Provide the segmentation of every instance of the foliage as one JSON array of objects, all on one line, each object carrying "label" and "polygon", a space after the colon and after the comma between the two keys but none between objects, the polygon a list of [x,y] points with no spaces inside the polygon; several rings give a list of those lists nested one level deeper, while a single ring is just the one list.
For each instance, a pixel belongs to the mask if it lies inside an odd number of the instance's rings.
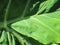
[{"label": "foliage", "polygon": [[60,5],[59,7],[60,3],[59,2],[60,0],[24,0],[26,1],[22,0],[5,0],[7,1],[3,0],[0,0],[0,16],[1,14],[0,21],[0,45],[58,45],[60,42]]}]

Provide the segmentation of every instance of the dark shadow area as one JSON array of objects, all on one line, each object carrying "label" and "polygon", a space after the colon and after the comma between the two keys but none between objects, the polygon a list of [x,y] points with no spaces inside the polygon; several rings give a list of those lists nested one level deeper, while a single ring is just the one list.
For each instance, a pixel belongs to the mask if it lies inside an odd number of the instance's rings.
[{"label": "dark shadow area", "polygon": [[[34,0],[36,1],[32,0],[31,0],[31,4],[30,2],[28,10],[27,12],[29,12],[25,15],[27,16],[31,16],[35,14],[37,13],[35,12],[37,12],[39,7],[41,3],[45,1],[46,0]],[[33,7],[33,3],[34,4],[37,2],[39,1],[40,3],[39,2],[31,12],[30,9],[31,8]]]},{"label": "dark shadow area", "polygon": [[0,0],[0,22],[3,21],[4,17],[5,10],[7,3],[8,5],[8,0]]},{"label": "dark shadow area", "polygon": [[33,45],[45,45],[41,43],[34,39],[30,37],[24,37],[25,39]]},{"label": "dark shadow area", "polygon": [[16,37],[15,40],[16,45],[21,45],[21,43],[19,43],[19,42]]}]

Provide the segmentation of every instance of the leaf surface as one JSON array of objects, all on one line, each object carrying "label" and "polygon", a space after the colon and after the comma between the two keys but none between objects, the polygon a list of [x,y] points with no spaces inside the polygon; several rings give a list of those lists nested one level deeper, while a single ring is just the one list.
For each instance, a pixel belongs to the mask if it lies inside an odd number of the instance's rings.
[{"label": "leaf surface", "polygon": [[20,21],[17,22],[12,24],[11,27],[14,29],[16,29],[14,30],[20,33],[29,37],[31,37],[36,40],[44,44],[45,44],[53,42],[51,43],[60,42],[60,11],[56,11],[56,12],[44,14],[40,15],[36,15],[32,16],[28,19],[27,19]]}]

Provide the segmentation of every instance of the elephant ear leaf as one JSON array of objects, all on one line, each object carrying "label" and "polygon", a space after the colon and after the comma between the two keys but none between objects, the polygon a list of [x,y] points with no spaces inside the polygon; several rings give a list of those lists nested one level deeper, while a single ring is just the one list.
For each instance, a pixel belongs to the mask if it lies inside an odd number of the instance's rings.
[{"label": "elephant ear leaf", "polygon": [[20,33],[27,36],[32,38],[44,44],[53,43],[55,43],[60,42],[60,11],[55,11],[57,12],[43,14],[39,15],[35,15],[30,17],[30,18],[20,21],[16,22],[11,25],[12,28],[19,33]]}]

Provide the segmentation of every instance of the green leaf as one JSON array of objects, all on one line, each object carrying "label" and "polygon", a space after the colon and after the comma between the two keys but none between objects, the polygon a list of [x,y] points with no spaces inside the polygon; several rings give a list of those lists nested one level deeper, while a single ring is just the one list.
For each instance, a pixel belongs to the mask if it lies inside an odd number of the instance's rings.
[{"label": "green leaf", "polygon": [[8,31],[7,33],[9,45],[12,45],[10,33]]},{"label": "green leaf", "polygon": [[9,45],[15,45],[15,40],[13,35],[8,32],[7,31],[8,41]]},{"label": "green leaf", "polygon": [[46,0],[49,2],[45,5],[47,5],[45,13],[46,12],[48,12],[54,5],[58,0]]},{"label": "green leaf", "polygon": [[4,41],[4,35],[5,35],[3,30],[2,35],[0,38],[0,43]]},{"label": "green leaf", "polygon": [[15,32],[13,32],[14,36],[16,37],[20,44],[21,42],[21,45],[26,45],[24,44],[29,45],[33,45],[22,37],[22,36]]},{"label": "green leaf", "polygon": [[48,12],[58,0],[48,0],[43,2],[42,2],[39,7],[38,12],[35,14],[38,14],[44,11],[45,9],[45,12]]},{"label": "green leaf", "polygon": [[12,45],[15,45],[15,40],[13,35],[11,33],[12,37]]},{"label": "green leaf", "polygon": [[36,40],[44,44],[51,43],[60,42],[60,11],[56,11],[56,12],[44,14],[40,15],[36,15],[32,16],[28,19],[27,19],[13,23],[11,26],[13,29],[19,33],[20,33],[29,37],[31,37]]},{"label": "green leaf", "polygon": [[7,36],[5,30],[4,32],[3,30],[2,35],[0,39],[0,45],[7,45]]},{"label": "green leaf", "polygon": [[3,31],[1,36],[0,39],[0,43],[3,42],[7,41],[6,40],[6,36],[7,38],[6,33],[7,32]]}]

